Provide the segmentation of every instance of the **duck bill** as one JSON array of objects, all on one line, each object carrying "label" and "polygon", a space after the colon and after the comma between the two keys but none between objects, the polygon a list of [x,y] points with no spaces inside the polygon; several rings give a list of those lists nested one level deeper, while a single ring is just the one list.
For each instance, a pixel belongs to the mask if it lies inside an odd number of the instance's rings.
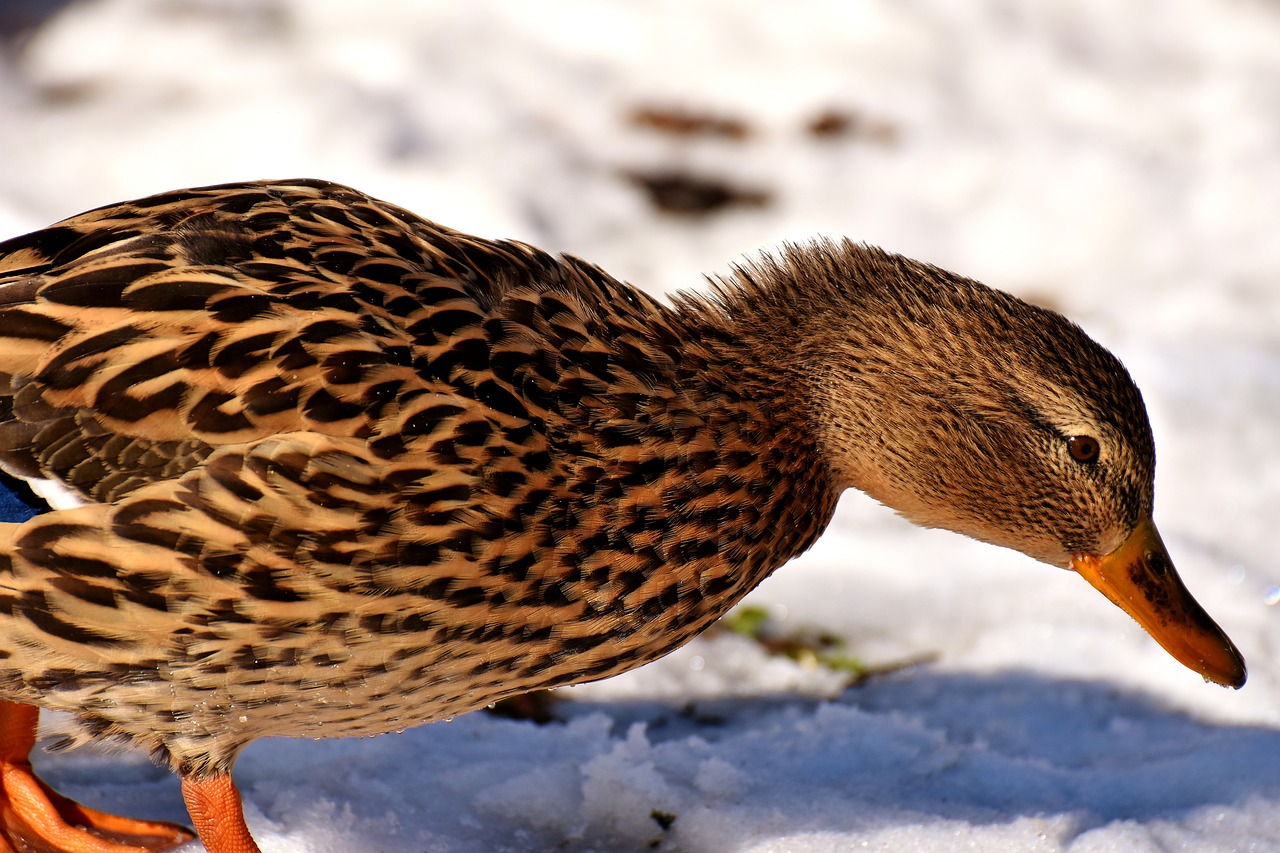
[{"label": "duck bill", "polygon": [[1075,555],[1071,567],[1111,601],[1131,616],[1173,657],[1208,680],[1237,689],[1246,681],[1246,668],[1242,657],[1232,642],[1189,593],[1178,576],[1155,526],[1149,518],[1143,518],[1127,539],[1113,553],[1103,556]]}]

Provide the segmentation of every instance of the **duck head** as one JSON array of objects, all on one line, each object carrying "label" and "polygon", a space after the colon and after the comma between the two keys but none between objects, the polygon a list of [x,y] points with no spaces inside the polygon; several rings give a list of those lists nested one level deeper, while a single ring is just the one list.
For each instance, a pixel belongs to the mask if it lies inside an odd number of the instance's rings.
[{"label": "duck head", "polygon": [[1133,618],[1176,659],[1213,682],[1239,688],[1247,675],[1240,653],[1184,587],[1152,521],[1155,455],[1152,434],[1140,392],[1119,360],[1061,315],[930,266],[847,242],[789,249],[781,258],[739,273],[752,282],[769,279],[791,283],[774,294],[775,310],[793,318],[777,340],[794,342],[811,410],[838,485],[861,489],[919,525],[949,529],[1075,571]]}]

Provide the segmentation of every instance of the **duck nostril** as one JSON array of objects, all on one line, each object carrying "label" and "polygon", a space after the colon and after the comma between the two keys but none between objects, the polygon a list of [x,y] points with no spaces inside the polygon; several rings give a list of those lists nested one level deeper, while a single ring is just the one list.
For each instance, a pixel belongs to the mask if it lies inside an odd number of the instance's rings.
[{"label": "duck nostril", "polygon": [[1159,552],[1154,551],[1150,551],[1145,554],[1145,561],[1149,567],[1152,573],[1162,577],[1168,574],[1171,568],[1169,561],[1165,555]]}]

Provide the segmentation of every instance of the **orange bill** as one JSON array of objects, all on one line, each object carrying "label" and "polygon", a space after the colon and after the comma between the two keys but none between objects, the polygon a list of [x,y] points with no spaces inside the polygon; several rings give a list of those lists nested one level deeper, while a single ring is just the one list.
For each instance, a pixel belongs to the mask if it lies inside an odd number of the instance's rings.
[{"label": "orange bill", "polygon": [[1205,678],[1225,686],[1240,688],[1246,680],[1246,668],[1242,657],[1232,642],[1189,593],[1178,576],[1155,526],[1149,518],[1143,518],[1127,539],[1113,552],[1105,556],[1075,555],[1071,567],[1110,600],[1130,615],[1173,657]]}]

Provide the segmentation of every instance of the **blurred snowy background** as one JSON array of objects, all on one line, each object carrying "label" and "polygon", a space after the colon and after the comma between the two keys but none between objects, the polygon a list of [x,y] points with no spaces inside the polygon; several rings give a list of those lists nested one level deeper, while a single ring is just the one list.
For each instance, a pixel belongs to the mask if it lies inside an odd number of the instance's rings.
[{"label": "blurred snowy background", "polygon": [[[455,227],[578,254],[656,293],[692,286],[760,247],[820,234],[847,235],[942,265],[1066,312],[1124,359],[1146,394],[1160,451],[1156,518],[1185,582],[1246,655],[1252,677],[1240,693],[1201,684],[1076,576],[946,534],[916,530],[861,496],[850,495],[825,539],[752,595],[781,635],[819,635],[872,666],[930,655],[936,661],[848,688],[840,671],[774,654],[758,642],[723,631],[627,677],[562,691],[549,725],[478,714],[370,741],[260,742],[237,767],[251,825],[268,853],[526,851],[1200,851],[1280,851],[1280,237],[1280,3],[1273,0],[972,0],[797,0],[788,4],[731,0],[543,0],[529,3],[306,0],[6,0],[0,7],[0,236],[17,235],[92,206],[182,186],[258,178],[319,177],[344,182]],[[96,807],[185,821],[176,781],[140,756],[39,756],[50,781]]]}]

